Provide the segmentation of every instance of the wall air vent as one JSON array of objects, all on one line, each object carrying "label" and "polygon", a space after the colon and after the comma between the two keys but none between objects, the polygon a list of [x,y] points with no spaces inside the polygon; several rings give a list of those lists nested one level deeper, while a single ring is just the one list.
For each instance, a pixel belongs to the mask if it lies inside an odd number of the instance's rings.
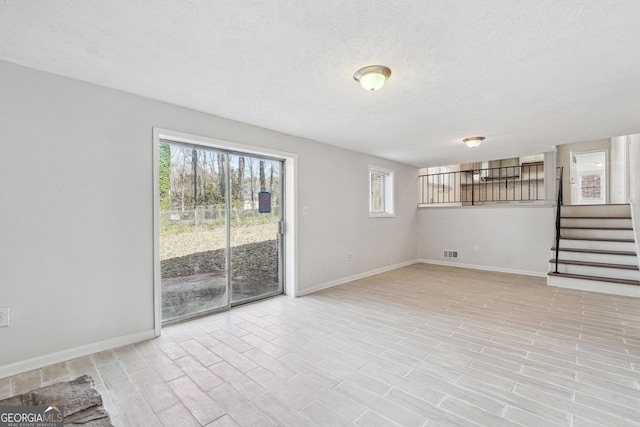
[{"label": "wall air vent", "polygon": [[443,257],[446,258],[452,258],[457,259],[458,257],[458,251],[456,250],[443,250]]}]

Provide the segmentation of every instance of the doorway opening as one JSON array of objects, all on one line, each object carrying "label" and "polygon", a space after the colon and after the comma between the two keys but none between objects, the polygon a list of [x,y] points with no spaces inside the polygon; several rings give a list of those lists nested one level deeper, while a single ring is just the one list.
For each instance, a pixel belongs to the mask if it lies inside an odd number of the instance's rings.
[{"label": "doorway opening", "polygon": [[186,141],[180,138],[168,138],[159,136],[154,139],[156,158],[155,178],[156,194],[156,298],[156,333],[159,334],[159,323],[167,324],[228,309],[235,305],[249,302],[283,293],[285,280],[285,228],[286,162],[284,158],[266,156]]},{"label": "doorway opening", "polygon": [[571,198],[572,204],[608,204],[607,180],[607,150],[596,150],[598,151],[571,152],[570,180],[571,184]]}]

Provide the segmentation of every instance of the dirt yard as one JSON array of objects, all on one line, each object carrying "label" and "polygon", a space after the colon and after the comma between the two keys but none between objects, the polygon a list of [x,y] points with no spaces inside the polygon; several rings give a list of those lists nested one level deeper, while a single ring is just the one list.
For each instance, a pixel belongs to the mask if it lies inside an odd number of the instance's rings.
[{"label": "dirt yard", "polygon": [[[200,230],[162,236],[160,238],[160,260],[167,260],[173,258],[185,256],[196,253],[222,249],[226,247],[226,239],[224,227],[208,230]],[[231,226],[231,240],[232,246],[238,246],[275,239],[277,230],[277,225],[273,223],[266,224]]]},{"label": "dirt yard", "polygon": [[[162,298],[163,320],[175,319],[182,316],[226,305],[226,238],[223,230],[215,229],[174,234],[160,237]],[[263,294],[277,291],[279,287],[279,267],[277,234],[274,224],[261,224],[257,225],[231,227],[232,252],[231,265],[232,301],[240,301]]]}]

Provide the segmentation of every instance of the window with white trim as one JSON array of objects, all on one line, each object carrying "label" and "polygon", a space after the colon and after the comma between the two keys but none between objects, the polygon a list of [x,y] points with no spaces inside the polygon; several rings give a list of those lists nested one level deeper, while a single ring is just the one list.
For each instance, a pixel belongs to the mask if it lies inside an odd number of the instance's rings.
[{"label": "window with white trim", "polygon": [[369,183],[370,188],[369,195],[370,195],[369,216],[394,216],[394,196],[393,192],[394,186],[394,171],[379,167],[369,166]]}]

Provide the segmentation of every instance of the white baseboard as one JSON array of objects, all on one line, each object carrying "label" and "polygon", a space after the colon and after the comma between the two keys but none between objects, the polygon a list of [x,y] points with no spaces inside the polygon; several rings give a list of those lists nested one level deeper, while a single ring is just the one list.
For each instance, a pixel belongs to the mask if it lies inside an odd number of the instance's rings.
[{"label": "white baseboard", "polygon": [[547,271],[543,272],[524,270],[513,269],[500,267],[479,265],[469,264],[447,261],[425,259],[421,259],[417,261],[419,262],[429,264],[448,266],[455,267],[471,269],[499,272],[523,275],[538,277],[547,277]]},{"label": "white baseboard", "polygon": [[306,295],[346,283],[363,278],[393,270],[420,262],[418,259],[409,261],[389,266],[354,275],[319,284],[305,289],[299,290],[297,296],[301,296]]},{"label": "white baseboard", "polygon": [[69,349],[54,353],[2,366],[0,366],[0,379],[37,369],[54,364],[63,362],[95,353],[147,340],[155,337],[155,333],[153,329],[145,331],[123,336]]},{"label": "white baseboard", "polygon": [[548,286],[574,290],[585,291],[629,297],[640,298],[640,287],[632,285],[627,285],[615,283],[603,282],[564,277],[560,276],[548,276],[547,283]]}]

